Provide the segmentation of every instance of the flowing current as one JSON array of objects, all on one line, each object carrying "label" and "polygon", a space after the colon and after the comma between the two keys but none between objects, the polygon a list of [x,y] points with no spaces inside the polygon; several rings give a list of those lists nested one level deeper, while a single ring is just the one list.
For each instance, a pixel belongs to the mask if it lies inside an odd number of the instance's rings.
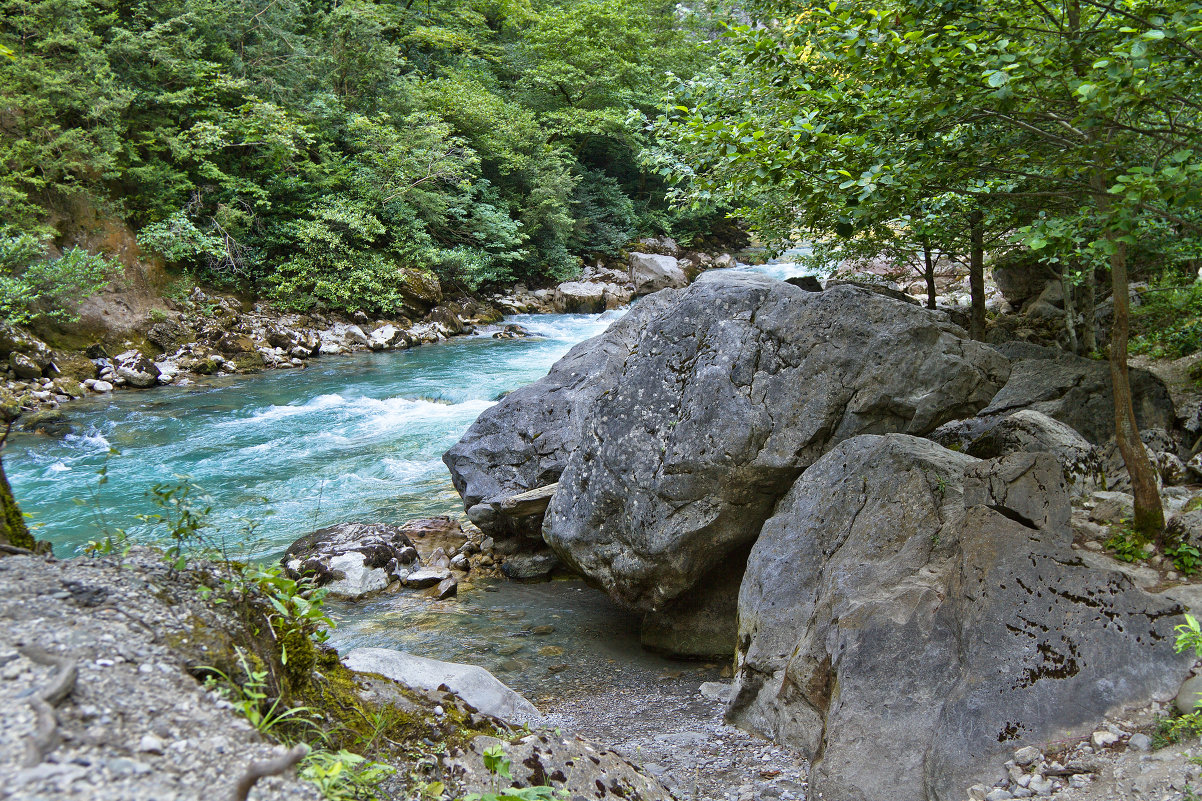
[{"label": "flowing current", "polygon": [[123,528],[142,541],[162,534],[162,529],[136,519],[156,511],[147,491],[155,484],[178,484],[184,475],[212,499],[212,530],[245,542],[247,520],[258,524],[249,556],[264,558],[278,554],[297,537],[321,527],[345,521],[392,522],[462,510],[441,457],[479,414],[506,393],[538,379],[575,344],[602,332],[621,312],[601,315],[522,315],[506,318],[536,334],[531,339],[495,340],[487,333],[399,352],[320,358],[302,370],[277,370],[254,376],[203,379],[188,387],[119,392],[107,397],[74,402],[65,409],[76,431],[60,440],[34,435],[14,435],[5,453],[5,466],[20,504],[61,556],[71,555],[105,529]]}]

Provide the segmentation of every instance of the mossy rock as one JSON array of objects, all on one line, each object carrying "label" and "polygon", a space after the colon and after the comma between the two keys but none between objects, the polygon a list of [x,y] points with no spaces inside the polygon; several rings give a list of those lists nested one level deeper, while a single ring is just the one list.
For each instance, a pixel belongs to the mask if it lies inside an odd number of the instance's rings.
[{"label": "mossy rock", "polygon": [[262,371],[265,363],[262,354],[256,351],[238,354],[227,360],[227,364],[233,364],[237,372],[242,373],[252,373]]},{"label": "mossy rock", "polygon": [[98,377],[99,373],[95,363],[83,353],[76,351],[55,351],[54,356],[54,363],[59,369],[59,375],[75,382],[80,382]]}]

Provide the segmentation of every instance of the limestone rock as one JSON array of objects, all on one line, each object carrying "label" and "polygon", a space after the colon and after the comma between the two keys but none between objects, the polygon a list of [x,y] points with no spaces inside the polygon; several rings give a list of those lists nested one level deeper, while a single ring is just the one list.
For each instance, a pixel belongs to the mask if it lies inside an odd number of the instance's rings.
[{"label": "limestone rock", "polygon": [[450,570],[445,567],[428,567],[415,570],[407,575],[403,580],[404,586],[415,589],[423,589],[437,586],[452,576]]},{"label": "limestone rock", "polygon": [[499,681],[486,670],[478,666],[438,661],[395,650],[382,648],[353,648],[340,659],[348,669],[363,673],[377,674],[418,690],[434,691],[445,685],[447,689],[483,713],[509,722],[520,723],[537,722],[543,716],[529,701]]},{"label": "limestone rock", "polygon": [[[1008,382],[980,413],[981,417],[1011,414],[1021,409],[1033,409],[1067,425],[1093,444],[1103,444],[1114,435],[1112,387],[1108,363],[1077,356],[1064,352],[1017,343],[1007,343],[996,347],[1013,360],[1013,367]],[[1163,382],[1148,371],[1132,367],[1129,372],[1137,421],[1140,428],[1172,428],[1175,420],[1173,403]]]},{"label": "limestone rock", "polygon": [[963,797],[964,788],[986,777],[985,772],[1019,745],[1088,735],[1111,709],[1173,697],[1193,658],[1172,653],[1172,626],[1180,620],[1181,606],[1141,591],[1122,573],[1087,567],[1070,547],[1069,496],[1060,466],[1050,455],[1017,453],[987,463],[916,438],[888,434],[848,439],[808,469],[781,501],[752,550],[740,595],[738,667],[729,715],[741,725],[798,748],[813,759],[809,791],[828,801],[859,801],[900,798],[952,801]]},{"label": "limestone rock", "polygon": [[1032,409],[1023,409],[1009,416],[1000,418],[979,418],[989,424],[988,430],[976,437],[963,450],[970,455],[985,459],[995,458],[1012,453],[1048,452],[1054,455],[1063,467],[1065,478],[1073,494],[1086,495],[1104,486],[1106,476],[1102,458],[1097,449],[1070,427]]},{"label": "limestone rock", "polygon": [[510,744],[490,736],[475,737],[464,754],[443,762],[457,781],[461,794],[493,792],[497,778],[484,767],[483,753],[490,747],[501,747],[509,758],[516,788],[548,784],[573,801],[609,800],[614,798],[647,801],[676,801],[667,787],[613,750],[600,747],[576,735],[554,731],[538,731]]},{"label": "limestone rock", "polygon": [[511,580],[522,581],[535,581],[549,578],[556,568],[561,567],[561,563],[554,553],[545,550],[537,553],[517,554],[507,557],[501,567],[502,572]]},{"label": "limestone rock", "polygon": [[677,259],[671,256],[635,252],[629,255],[630,275],[636,295],[646,295],[668,288],[680,288],[688,285],[688,280],[684,272],[678,266]]},{"label": "limestone rock", "polygon": [[30,357],[22,353],[15,351],[9,354],[9,365],[15,375],[20,379],[28,380],[41,378],[42,374],[42,368],[37,365]]},{"label": "limestone rock", "polygon": [[605,294],[607,286],[612,286],[604,283],[596,283],[579,281],[560,283],[555,290],[554,303],[557,310],[566,313],[599,313],[606,310]]},{"label": "limestone rock", "polygon": [[1005,380],[1009,363],[990,347],[970,341],[941,315],[848,285],[815,294],[757,274],[720,271],[705,273],[659,314],[639,316],[640,329],[622,352],[597,371],[596,392],[544,520],[543,537],[569,566],[602,585],[617,600],[637,610],[658,611],[738,549],[750,545],[773,506],[803,470],[842,439],[868,432],[897,431],[921,434],[985,405]]},{"label": "limestone rock", "polygon": [[156,385],[160,371],[157,365],[139,351],[135,350],[125,352],[114,357],[115,375],[131,386],[139,388],[148,388]]},{"label": "limestone rock", "polygon": [[290,576],[297,578],[306,575],[312,576],[318,586],[326,587],[331,595],[351,599],[358,599],[385,589],[392,581],[403,580],[419,567],[412,541],[401,528],[384,524],[344,523],[322,529],[299,539],[290,545],[281,561]]},{"label": "limestone rock", "polygon": [[640,641],[647,649],[679,657],[730,661],[735,651],[737,632],[737,607],[740,584],[745,570],[747,554],[745,549],[730,556],[698,581],[697,585],[682,593],[661,609],[644,615],[640,631]]},{"label": "limestone rock", "polygon": [[491,502],[557,482],[569,454],[579,437],[576,429],[594,400],[620,376],[620,368],[647,322],[674,301],[673,293],[659,293],[645,299],[602,334],[576,346],[553,366],[545,378],[508,394],[501,402],[482,413],[458,442],[442,456],[472,522],[489,535],[541,537],[542,516],[515,519],[498,516]]}]

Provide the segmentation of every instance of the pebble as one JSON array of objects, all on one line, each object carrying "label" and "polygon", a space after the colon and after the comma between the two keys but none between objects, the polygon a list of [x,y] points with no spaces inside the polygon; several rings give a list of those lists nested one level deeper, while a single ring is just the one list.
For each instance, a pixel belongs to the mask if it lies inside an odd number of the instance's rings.
[{"label": "pebble", "polygon": [[549,624],[539,625],[532,628],[531,632],[535,635],[548,635],[554,633],[555,627]]},{"label": "pebble", "polygon": [[1002,788],[995,788],[986,794],[985,801],[1006,801],[1015,797],[1013,794],[1007,790]]},{"label": "pebble", "polygon": [[1148,735],[1141,733],[1136,733],[1130,737],[1128,744],[1130,748],[1140,751],[1148,751],[1151,747],[1151,739]]},{"label": "pebble", "polygon": [[1118,735],[1106,730],[1099,730],[1092,733],[1091,741],[1095,747],[1103,747],[1111,745],[1115,743],[1120,739]]},{"label": "pebble", "polygon": [[1034,746],[1025,746],[1015,751],[1014,760],[1017,765],[1024,766],[1028,766],[1041,759],[1042,755],[1039,749]]},{"label": "pebble", "polygon": [[155,754],[163,754],[165,746],[162,740],[156,736],[148,733],[141,738],[138,749],[141,752]]}]

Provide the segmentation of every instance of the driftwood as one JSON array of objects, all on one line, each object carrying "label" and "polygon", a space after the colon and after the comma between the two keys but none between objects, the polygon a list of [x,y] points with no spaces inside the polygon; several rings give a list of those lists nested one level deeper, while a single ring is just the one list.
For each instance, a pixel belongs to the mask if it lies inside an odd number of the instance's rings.
[{"label": "driftwood", "polygon": [[73,660],[55,655],[39,648],[30,646],[17,649],[22,655],[36,663],[59,668],[50,682],[30,698],[29,704],[36,716],[35,732],[26,744],[25,767],[33,767],[41,763],[46,755],[58,742],[58,723],[54,708],[69,696],[74,689],[78,676],[78,664]]},{"label": "driftwood", "polygon": [[279,775],[290,769],[308,754],[309,750],[307,746],[300,744],[274,759],[256,762],[252,763],[236,785],[230,801],[246,801],[250,790],[259,779],[266,777]]}]

